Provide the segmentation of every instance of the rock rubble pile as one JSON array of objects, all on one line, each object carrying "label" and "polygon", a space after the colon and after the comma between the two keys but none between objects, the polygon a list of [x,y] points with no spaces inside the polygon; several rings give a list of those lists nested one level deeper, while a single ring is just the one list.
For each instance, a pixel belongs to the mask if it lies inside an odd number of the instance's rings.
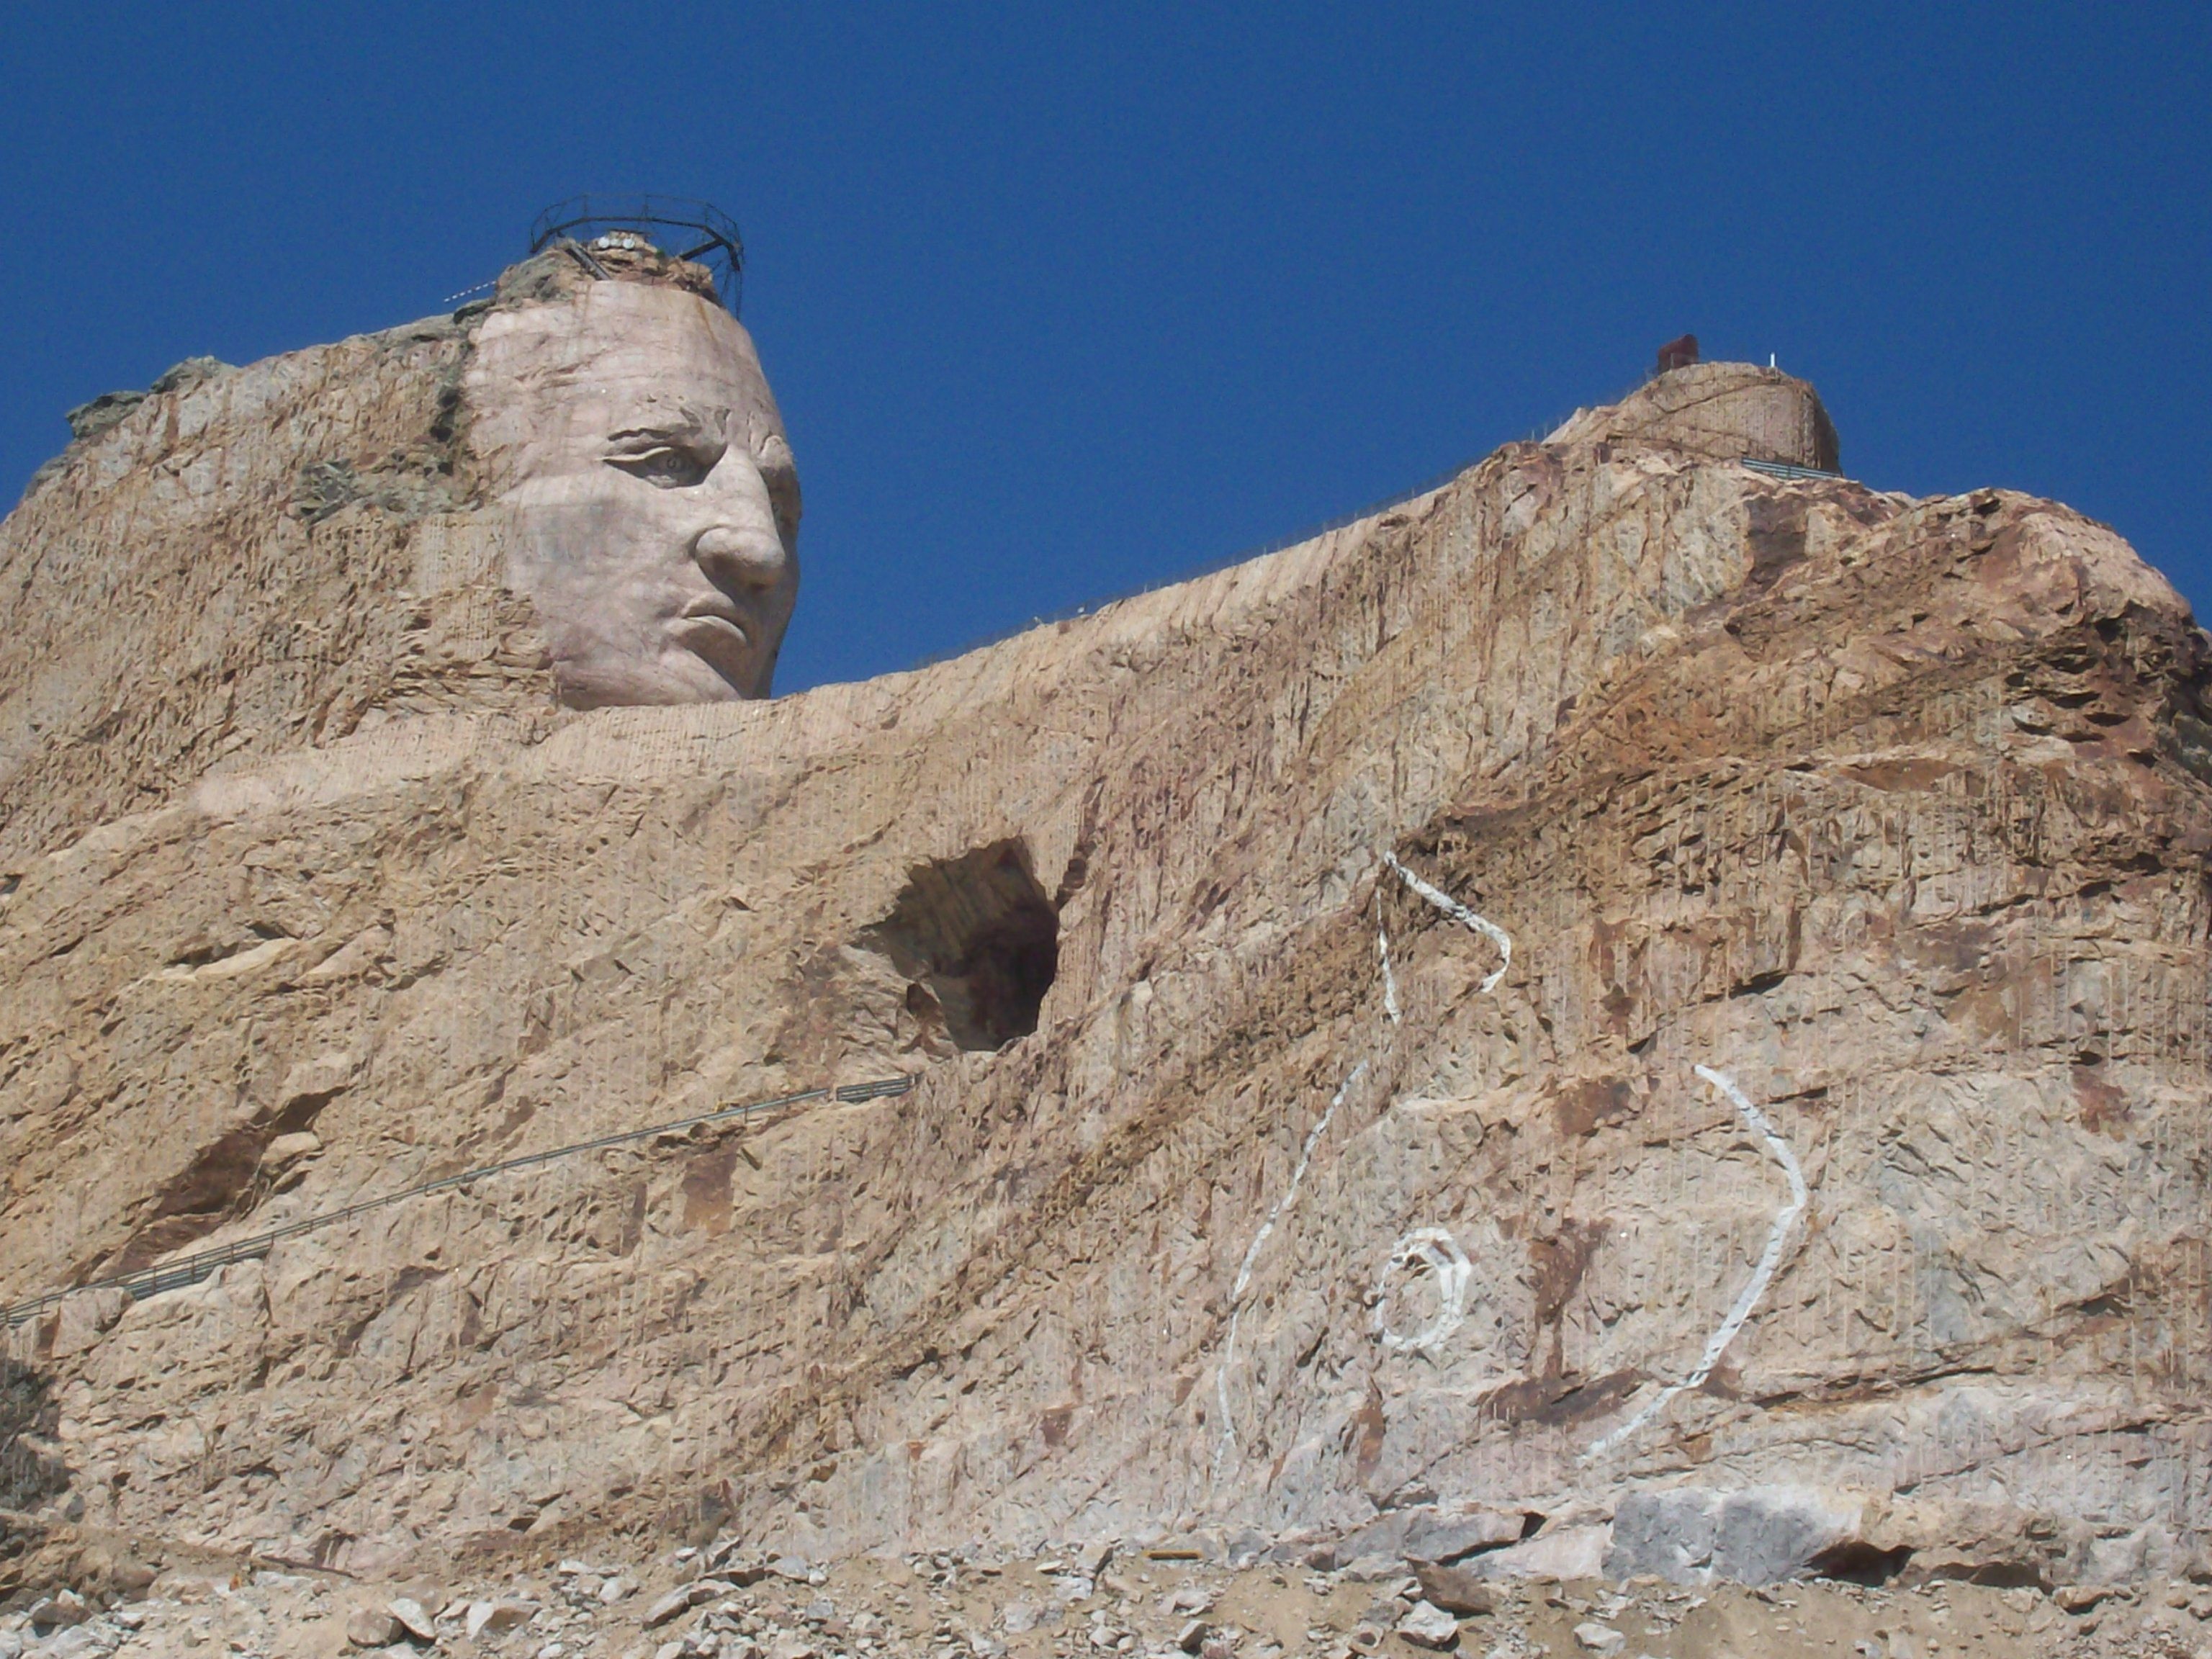
[{"label": "rock rubble pile", "polygon": [[1200,1551],[1122,1552],[1094,1546],[1005,1561],[964,1552],[818,1567],[787,1556],[768,1562],[741,1550],[685,1550],[627,1567],[572,1558],[503,1578],[375,1587],[329,1575],[204,1569],[166,1572],[148,1593],[100,1608],[65,1590],[0,1619],[0,1659],[1898,1659],[2033,1654],[2057,1659],[2195,1659],[2212,1648],[2212,1588],[2183,1578],[2121,1591],[2002,1589],[1954,1583],[1879,1588],[1831,1582],[1753,1590],[1723,1584],[1696,1591],[1652,1579],[1506,1584],[1456,1613],[1420,1598],[1417,1579],[1403,1571],[1315,1570],[1293,1563],[1158,1559]]}]

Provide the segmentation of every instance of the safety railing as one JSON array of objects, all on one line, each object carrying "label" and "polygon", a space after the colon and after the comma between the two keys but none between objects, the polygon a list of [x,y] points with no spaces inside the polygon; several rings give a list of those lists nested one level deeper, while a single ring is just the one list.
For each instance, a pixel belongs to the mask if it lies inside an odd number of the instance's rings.
[{"label": "safety railing", "polygon": [[1745,457],[1741,459],[1741,465],[1758,472],[1785,480],[1833,481],[1844,478],[1844,474],[1788,464]]},{"label": "safety railing", "polygon": [[620,197],[580,196],[545,209],[531,228],[530,247],[533,254],[561,241],[574,246],[587,264],[592,264],[588,246],[602,235],[628,231],[682,232],[672,251],[678,258],[705,264],[714,273],[719,295],[733,316],[739,312],[744,259],[742,240],[735,221],[712,204],[690,199],[646,195]]}]

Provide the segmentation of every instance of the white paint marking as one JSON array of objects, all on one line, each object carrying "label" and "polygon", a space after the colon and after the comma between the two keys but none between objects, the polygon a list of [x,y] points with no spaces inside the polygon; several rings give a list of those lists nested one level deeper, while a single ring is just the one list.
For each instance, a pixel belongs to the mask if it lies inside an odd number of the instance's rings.
[{"label": "white paint marking", "polygon": [[[1295,1201],[1314,1152],[1350,1090],[1368,1068],[1364,1060],[1353,1068],[1306,1139],[1286,1192],[1271,1209],[1246,1251],[1232,1289],[1230,1322],[1217,1374],[1217,1401],[1223,1430],[1213,1471],[1217,1480],[1228,1457],[1238,1449],[1228,1388],[1244,1298],[1258,1257],[1280,1218]],[[1377,1327],[1386,1347],[1426,1350],[1443,1341],[1462,1322],[1472,1264],[1446,1231],[1433,1228],[1419,1230],[1401,1241],[1384,1272],[1419,1260],[1438,1274],[1440,1314],[1419,1333],[1402,1338]],[[1505,931],[1413,873],[1386,848],[1382,860],[1413,891],[1498,948],[1501,963],[1480,983],[1479,994],[1492,992],[1511,964],[1511,941]],[[1384,1013],[1394,1025],[1402,1019],[1387,935],[1377,910],[1377,947],[1384,985]]]},{"label": "white paint marking", "polygon": [[1387,933],[1378,916],[1377,929],[1377,946],[1383,982],[1384,1012],[1393,1025],[1401,1024],[1401,1013],[1390,957]]},{"label": "white paint marking", "polygon": [[1314,1152],[1350,1090],[1368,1068],[1364,1060],[1357,1065],[1335,1093],[1324,1114],[1307,1136],[1288,1188],[1273,1206],[1246,1251],[1231,1292],[1231,1314],[1228,1333],[1217,1374],[1217,1398],[1222,1422],[1222,1439],[1214,1469],[1218,1479],[1222,1462],[1236,1449],[1236,1438],[1230,1402],[1228,1378],[1233,1362],[1243,1298],[1249,1286],[1257,1258],[1280,1216],[1294,1204]]},{"label": "white paint marking", "polygon": [[1480,994],[1491,993],[1504,976],[1511,963],[1511,940],[1504,929],[1459,902],[1403,866],[1392,852],[1385,849],[1382,860],[1412,890],[1470,929],[1490,939],[1501,951],[1501,964],[1484,979],[1478,988]]},{"label": "white paint marking", "polygon": [[[1398,1242],[1386,1262],[1376,1291],[1375,1334],[1384,1347],[1394,1352],[1432,1352],[1463,1323],[1473,1265],[1448,1230],[1434,1227],[1417,1229]],[[1438,1310],[1427,1325],[1411,1335],[1402,1335],[1388,1329],[1388,1288],[1396,1268],[1418,1265],[1428,1266],[1437,1279]]]},{"label": "white paint marking", "polygon": [[1601,1455],[1644,1426],[1677,1395],[1702,1386],[1763,1296],[1778,1267],[1788,1236],[1807,1205],[1809,1194],[1794,1152],[1765,1116],[1727,1074],[1701,1064],[1694,1067],[1698,1076],[1723,1091],[1749,1128],[1760,1137],[1788,1179],[1791,1197],[1777,1216],[1753,1277],[1709,1340],[1692,1376],[1666,1388],[1625,1424],[1592,1445],[1583,1456],[1585,1462]]}]

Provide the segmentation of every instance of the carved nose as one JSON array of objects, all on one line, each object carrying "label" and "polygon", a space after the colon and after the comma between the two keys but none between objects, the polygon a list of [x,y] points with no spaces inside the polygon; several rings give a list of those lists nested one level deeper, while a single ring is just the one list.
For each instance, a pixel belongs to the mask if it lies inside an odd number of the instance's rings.
[{"label": "carved nose", "polygon": [[702,533],[693,545],[694,558],[704,573],[719,586],[738,590],[765,591],[776,586],[783,576],[788,561],[780,538],[771,534],[717,526]]}]

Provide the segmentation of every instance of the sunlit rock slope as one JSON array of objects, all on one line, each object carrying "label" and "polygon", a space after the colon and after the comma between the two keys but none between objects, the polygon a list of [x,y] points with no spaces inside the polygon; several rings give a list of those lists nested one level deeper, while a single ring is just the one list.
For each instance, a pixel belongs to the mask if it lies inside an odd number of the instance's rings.
[{"label": "sunlit rock slope", "polygon": [[618,1528],[732,1529],[817,1555],[891,1545],[1200,1532],[1357,1553],[1461,1518],[1484,1571],[1962,1571],[2057,1581],[2171,1566],[2206,1525],[2208,1319],[2204,643],[2183,603],[2111,532],[2052,503],[1994,491],[1918,501],[1741,461],[1832,462],[1836,436],[1808,387],[1762,369],[1711,365],[1492,456],[1434,493],[1286,551],[923,670],[752,705],[557,712],[467,459],[467,318],[280,358],[155,395],[69,452],[1,529],[0,1290],[11,1302],[182,1255],[445,1174],[789,1091],[911,1073],[913,1091],[593,1151],[374,1212],[148,1299],[86,1289],[9,1335],[58,1403],[52,1509],[94,1527],[362,1571]]}]

